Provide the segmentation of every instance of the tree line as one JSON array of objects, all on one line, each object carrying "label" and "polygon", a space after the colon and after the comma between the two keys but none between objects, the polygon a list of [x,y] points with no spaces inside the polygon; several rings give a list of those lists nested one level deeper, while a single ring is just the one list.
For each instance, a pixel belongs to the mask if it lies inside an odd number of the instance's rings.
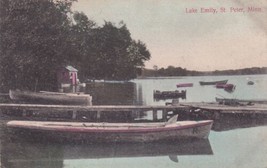
[{"label": "tree line", "polygon": [[82,81],[88,78],[99,79],[128,80],[134,78],[141,73],[141,68],[144,67],[144,62],[150,59],[150,53],[143,41],[131,39],[131,34],[126,25],[123,21],[115,24],[107,21],[101,26],[97,25],[94,21],[89,19],[84,13],[72,11],[71,6],[75,0],[0,0],[0,88],[4,90],[12,88],[27,89],[31,90],[36,89],[54,89],[57,85],[56,72],[59,67],[67,65],[71,65],[79,70],[79,77]]},{"label": "tree line", "polygon": [[185,68],[170,66],[169,66],[166,68],[160,68],[158,69],[155,65],[155,68],[153,69],[143,69],[142,75],[138,76],[141,77],[156,77],[179,76],[198,76],[221,75],[244,75],[263,74],[267,74],[267,67],[257,67],[238,69],[234,70],[230,69],[231,70],[226,70],[204,71],[200,71],[188,70]]}]

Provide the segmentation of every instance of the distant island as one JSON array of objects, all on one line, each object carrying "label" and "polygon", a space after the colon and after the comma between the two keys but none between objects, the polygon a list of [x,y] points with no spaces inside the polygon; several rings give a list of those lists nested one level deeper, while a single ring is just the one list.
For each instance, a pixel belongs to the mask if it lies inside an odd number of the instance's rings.
[{"label": "distant island", "polygon": [[156,77],[175,76],[208,76],[231,75],[244,75],[263,74],[267,74],[267,67],[257,67],[247,68],[232,70],[233,69],[228,70],[224,70],[206,71],[202,71],[188,70],[184,68],[179,67],[169,66],[170,67],[157,69],[158,68],[150,69],[143,69],[142,73],[139,77],[139,78],[146,77]]}]

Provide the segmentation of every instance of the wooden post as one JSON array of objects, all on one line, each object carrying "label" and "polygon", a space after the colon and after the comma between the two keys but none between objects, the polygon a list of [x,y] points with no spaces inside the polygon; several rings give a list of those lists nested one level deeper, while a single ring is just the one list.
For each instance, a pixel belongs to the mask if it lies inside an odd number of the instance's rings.
[{"label": "wooden post", "polygon": [[22,117],[26,117],[27,115],[27,111],[26,110],[22,110]]},{"label": "wooden post", "polygon": [[77,117],[77,111],[75,110],[73,110],[72,117],[72,119],[76,119]]},{"label": "wooden post", "polygon": [[220,112],[219,111],[215,111],[214,114],[214,119],[216,119],[216,120],[220,118]]},{"label": "wooden post", "polygon": [[163,121],[167,121],[167,110],[166,109],[162,109],[162,117]]},{"label": "wooden post", "polygon": [[97,111],[97,117],[96,115],[97,119],[98,120],[99,120],[101,116],[101,111]]},{"label": "wooden post", "polygon": [[157,110],[155,109],[153,109],[153,121],[157,120]]}]

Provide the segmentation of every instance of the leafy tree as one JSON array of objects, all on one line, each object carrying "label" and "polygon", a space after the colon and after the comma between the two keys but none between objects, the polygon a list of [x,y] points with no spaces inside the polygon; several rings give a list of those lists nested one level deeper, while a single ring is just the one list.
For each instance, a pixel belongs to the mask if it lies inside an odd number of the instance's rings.
[{"label": "leafy tree", "polygon": [[97,27],[95,22],[88,19],[86,15],[84,13],[80,12],[75,12],[73,15],[74,22],[71,27],[71,35],[74,42],[73,41],[72,47],[73,47],[71,51],[72,52],[72,56],[69,60],[69,64],[73,65],[79,69],[79,77],[83,79],[84,79],[88,76],[91,76],[92,66],[90,66],[94,64],[93,60],[94,62],[93,56],[95,52],[94,47],[94,42],[95,30],[93,30]]},{"label": "leafy tree", "polygon": [[70,39],[68,35],[70,21],[66,14],[70,12],[70,7],[72,0],[59,1],[45,0],[0,0],[0,37],[1,35],[0,44],[0,80],[2,86],[7,86],[10,88],[33,89],[37,86],[41,89],[56,85],[56,69],[60,64],[64,64],[69,57],[68,53],[69,43]]},{"label": "leafy tree", "polygon": [[116,26],[110,22],[106,22],[102,27],[97,26],[94,21],[89,20],[87,16],[81,12],[72,12],[71,7],[73,0],[0,0],[0,84],[1,89],[14,88],[33,90],[46,89],[55,89],[57,85],[56,74],[57,68],[62,65],[70,64],[78,68],[80,77],[84,79],[88,77],[106,79],[129,79],[134,78],[146,60],[150,59],[150,54],[145,44],[140,41],[133,40],[129,31],[123,21]]},{"label": "leafy tree", "polygon": [[122,21],[118,27],[110,22],[106,22],[102,27],[97,28],[93,38],[93,45],[94,43],[93,49],[95,54],[93,57],[94,63],[91,68],[91,72],[95,72],[90,75],[96,78],[113,79],[121,80],[122,79],[128,79],[135,78],[137,74],[138,70],[142,66],[144,66],[144,62],[150,58],[150,54],[145,45],[145,44],[140,41],[137,42],[132,39],[129,31],[126,25]]}]

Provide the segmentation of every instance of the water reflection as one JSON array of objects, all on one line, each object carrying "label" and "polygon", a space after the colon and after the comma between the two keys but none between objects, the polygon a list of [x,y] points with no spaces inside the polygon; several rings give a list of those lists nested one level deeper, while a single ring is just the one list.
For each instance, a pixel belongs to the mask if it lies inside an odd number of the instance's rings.
[{"label": "water reflection", "polygon": [[31,143],[23,141],[18,142],[2,141],[1,146],[1,165],[6,168],[35,168],[37,167],[42,168],[46,167],[53,168],[62,168],[65,166],[63,164],[64,160],[89,159],[116,158],[146,157],[167,156],[170,158],[170,162],[178,162],[179,158],[178,156],[185,155],[213,155],[213,153],[209,140],[205,139],[200,140],[194,140],[185,142],[159,143],[152,143],[124,144],[86,144],[82,145],[72,144],[60,144],[62,145],[51,144]]},{"label": "water reflection", "polygon": [[236,115],[230,114],[223,114],[225,115],[221,115],[219,119],[214,121],[213,125],[212,130],[217,131],[225,131],[237,129],[241,128],[245,128],[261,126],[267,125],[267,117],[263,115],[257,115],[251,116],[253,115],[237,114]]}]

